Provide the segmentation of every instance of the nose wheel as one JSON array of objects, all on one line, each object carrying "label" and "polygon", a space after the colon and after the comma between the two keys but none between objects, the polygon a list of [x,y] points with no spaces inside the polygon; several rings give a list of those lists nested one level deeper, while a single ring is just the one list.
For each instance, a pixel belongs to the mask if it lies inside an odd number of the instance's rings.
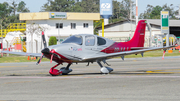
[{"label": "nose wheel", "polygon": [[59,70],[53,68],[55,68],[60,65],[60,63],[52,67],[49,71],[49,73],[53,76],[57,76],[61,74],[63,75],[67,75],[68,73],[72,72],[72,69],[68,68],[71,66],[71,63],[66,66],[68,67],[63,67]]},{"label": "nose wheel", "polygon": [[52,67],[49,71],[49,72],[52,76],[56,76],[62,74],[62,71],[60,71],[56,69],[53,68],[57,67],[59,64],[60,66],[60,63]]}]

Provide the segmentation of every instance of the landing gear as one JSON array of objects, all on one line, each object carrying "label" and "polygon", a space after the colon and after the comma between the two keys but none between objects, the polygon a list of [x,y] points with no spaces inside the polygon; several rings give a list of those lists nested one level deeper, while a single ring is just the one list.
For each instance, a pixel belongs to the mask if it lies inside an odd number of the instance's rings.
[{"label": "landing gear", "polygon": [[72,65],[70,64],[68,64],[67,67],[63,67],[59,69],[61,70],[58,70],[62,72],[62,75],[66,75],[71,72],[72,72],[72,69],[68,68]]},{"label": "landing gear", "polygon": [[56,76],[62,74],[62,71],[60,71],[56,69],[53,68],[57,67],[59,64],[60,66],[60,63],[52,67],[49,71],[49,72],[52,76]]},{"label": "landing gear", "polygon": [[71,64],[68,64],[67,67],[63,67],[59,70],[53,68],[55,68],[61,64],[59,62],[58,64],[52,67],[49,71],[49,73],[53,76],[57,76],[61,74],[63,75],[67,75],[68,73],[72,72],[72,69],[69,69],[69,68]]},{"label": "landing gear", "polygon": [[108,74],[113,71],[113,69],[109,67],[102,66],[102,63],[101,65],[100,61],[97,62],[101,68],[100,72],[101,70],[101,73]]}]

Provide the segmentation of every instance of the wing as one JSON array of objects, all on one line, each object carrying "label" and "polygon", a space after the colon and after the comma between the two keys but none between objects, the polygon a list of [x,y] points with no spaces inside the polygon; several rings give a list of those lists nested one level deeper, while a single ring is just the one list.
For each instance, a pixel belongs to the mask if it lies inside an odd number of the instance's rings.
[{"label": "wing", "polygon": [[98,61],[96,60],[100,61],[106,59],[108,59],[116,57],[128,55],[133,54],[143,53],[149,51],[159,50],[162,49],[166,49],[174,47],[177,47],[175,46],[167,46],[169,47],[164,47],[152,48],[137,50],[127,51],[123,52],[119,52],[107,54],[101,55],[97,55],[94,57],[86,57],[81,60],[84,61]]},{"label": "wing", "polygon": [[6,51],[2,51],[2,53],[13,54],[17,55],[28,56],[41,57],[42,54],[40,53],[30,53],[20,52],[16,52]]}]

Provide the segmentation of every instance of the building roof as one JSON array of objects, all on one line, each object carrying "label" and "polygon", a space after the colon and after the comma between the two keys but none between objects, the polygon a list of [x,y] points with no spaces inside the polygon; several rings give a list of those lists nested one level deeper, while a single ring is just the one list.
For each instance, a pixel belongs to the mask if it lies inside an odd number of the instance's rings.
[{"label": "building roof", "polygon": [[74,20],[100,20],[100,13],[82,13],[66,12],[37,12],[33,13],[21,13],[19,14],[19,18],[21,21],[24,20],[26,21],[31,20],[44,20],[55,19],[59,19]]},{"label": "building roof", "polygon": [[[148,23],[149,22],[151,24],[161,26],[161,19],[146,19]],[[180,27],[180,20],[169,20],[169,26],[172,27]]]},{"label": "building roof", "polygon": [[[138,19],[141,20],[147,20],[147,22],[148,22],[152,25],[162,26],[161,25],[161,19]],[[180,20],[169,20],[169,26],[172,27],[180,27]],[[129,20],[124,20],[122,21],[121,21],[109,24],[108,24],[103,27],[108,27],[119,23],[122,23]],[[97,29],[101,29],[102,27],[102,26],[98,27],[97,28]],[[133,22],[136,22],[134,21],[136,20],[132,19]]]}]

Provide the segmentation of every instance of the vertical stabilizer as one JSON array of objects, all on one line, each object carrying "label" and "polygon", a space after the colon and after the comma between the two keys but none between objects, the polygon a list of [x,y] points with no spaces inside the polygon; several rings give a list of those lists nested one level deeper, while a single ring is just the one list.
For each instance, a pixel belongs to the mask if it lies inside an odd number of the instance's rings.
[{"label": "vertical stabilizer", "polygon": [[139,21],[137,26],[133,37],[130,41],[126,42],[123,42],[123,44],[125,44],[130,47],[144,47],[144,43],[145,39],[144,41],[145,36],[146,24],[146,20],[141,20]]},{"label": "vertical stabilizer", "polygon": [[111,53],[112,53],[116,51],[116,52],[123,51],[128,51],[130,49],[137,47],[144,47],[144,44],[145,40],[144,41],[145,36],[146,24],[146,20],[141,20],[139,21],[137,26],[133,37],[130,41],[126,42],[116,42],[112,45],[107,48],[104,49],[100,52]]}]

